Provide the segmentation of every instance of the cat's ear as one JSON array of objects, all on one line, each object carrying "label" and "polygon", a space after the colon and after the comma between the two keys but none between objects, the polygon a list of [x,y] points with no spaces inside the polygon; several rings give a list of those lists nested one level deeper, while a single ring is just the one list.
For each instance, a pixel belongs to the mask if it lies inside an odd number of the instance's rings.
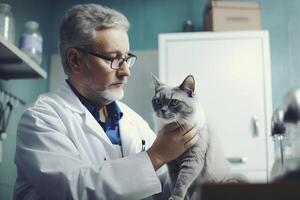
[{"label": "cat's ear", "polygon": [[153,81],[153,83],[155,87],[156,90],[159,86],[163,85],[163,83],[161,83],[159,79],[152,73],[151,74]]},{"label": "cat's ear", "polygon": [[193,76],[192,75],[188,75],[184,80],[179,87],[182,90],[186,91],[190,97],[193,97],[194,96],[195,86],[195,81]]}]

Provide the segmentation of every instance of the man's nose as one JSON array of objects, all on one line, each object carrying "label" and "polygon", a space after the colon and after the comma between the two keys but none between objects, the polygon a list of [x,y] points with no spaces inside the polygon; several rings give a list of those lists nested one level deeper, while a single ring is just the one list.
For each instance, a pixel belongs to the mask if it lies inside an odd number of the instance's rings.
[{"label": "man's nose", "polygon": [[131,74],[126,62],[123,62],[121,66],[120,67],[117,72],[119,76],[130,76]]}]

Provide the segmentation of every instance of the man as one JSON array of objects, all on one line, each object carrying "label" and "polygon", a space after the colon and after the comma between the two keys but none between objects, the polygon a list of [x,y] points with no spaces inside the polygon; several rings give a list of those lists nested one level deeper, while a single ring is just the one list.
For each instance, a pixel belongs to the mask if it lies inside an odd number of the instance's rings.
[{"label": "man", "polygon": [[118,101],[123,97],[123,87],[130,75],[130,69],[137,58],[129,52],[129,41],[127,33],[129,24],[125,16],[114,10],[94,4],[84,4],[75,6],[67,11],[61,22],[59,44],[62,62],[68,78],[57,92],[41,95],[33,105],[23,114],[18,128],[16,154],[15,159],[18,175],[15,187],[15,199],[29,199],[33,200],[44,199],[54,200],[75,199],[131,199],[143,199],[161,193],[162,185],[157,172],[165,163],[176,158],[193,145],[199,139],[195,129],[188,125],[181,128],[174,124],[164,127],[156,137],[147,124],[141,117],[124,104]]}]

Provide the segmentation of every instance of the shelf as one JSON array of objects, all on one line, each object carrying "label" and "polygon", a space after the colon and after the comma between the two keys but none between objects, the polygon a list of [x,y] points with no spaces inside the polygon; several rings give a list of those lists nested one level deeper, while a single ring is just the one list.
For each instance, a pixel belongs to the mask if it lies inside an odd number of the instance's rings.
[{"label": "shelf", "polygon": [[33,61],[19,49],[15,46],[5,39],[0,35],[0,79],[5,79],[38,78],[47,78],[47,72],[38,65]]}]

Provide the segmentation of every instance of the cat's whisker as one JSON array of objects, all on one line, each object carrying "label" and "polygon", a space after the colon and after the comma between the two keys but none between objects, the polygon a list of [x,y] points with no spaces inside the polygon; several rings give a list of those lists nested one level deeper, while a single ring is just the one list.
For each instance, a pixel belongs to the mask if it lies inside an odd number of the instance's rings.
[{"label": "cat's whisker", "polygon": [[180,114],[180,118],[184,119],[185,120],[189,119],[186,117],[188,116],[181,115]]}]

